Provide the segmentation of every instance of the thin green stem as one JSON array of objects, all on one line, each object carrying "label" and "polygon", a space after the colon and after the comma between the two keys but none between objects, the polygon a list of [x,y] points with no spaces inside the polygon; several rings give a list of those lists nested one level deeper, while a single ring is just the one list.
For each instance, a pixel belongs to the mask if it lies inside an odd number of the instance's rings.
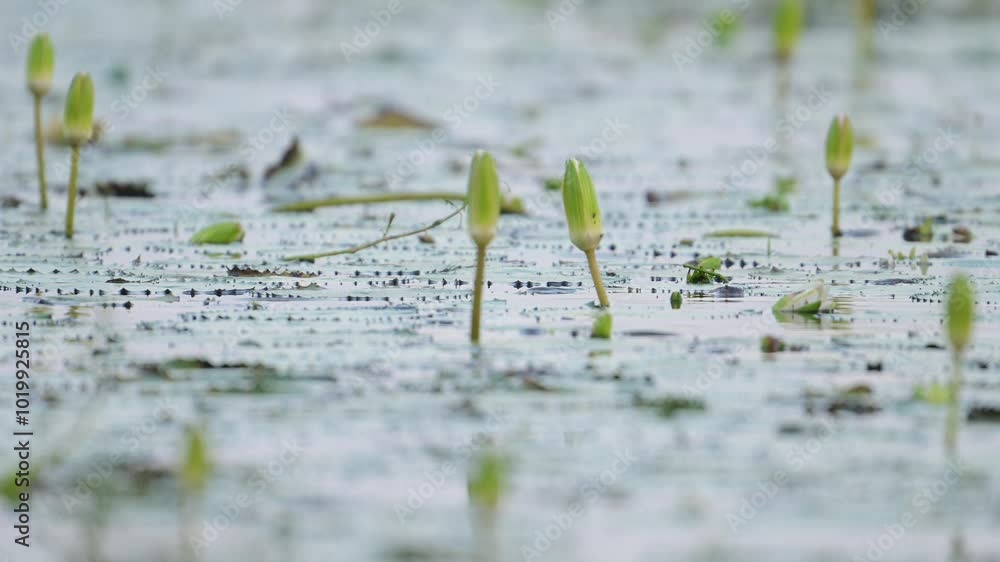
[{"label": "thin green stem", "polygon": [[842,236],[842,232],[840,228],[840,201],[841,181],[839,177],[834,180],[833,201],[833,215],[832,234],[834,237],[838,237]]},{"label": "thin green stem", "polygon": [[74,231],[74,223],[75,207],[77,195],[77,186],[78,172],[80,157],[80,147],[77,143],[72,146],[72,154],[70,178],[67,204],[66,225],[66,229],[65,234],[68,239],[72,239]]},{"label": "thin green stem", "polygon": [[958,352],[954,352],[952,360],[952,373],[949,385],[949,401],[945,435],[945,446],[947,454],[953,459],[957,459],[957,441],[959,425],[960,394],[963,383],[962,364],[962,354]]},{"label": "thin green stem", "polygon": [[[408,193],[389,193],[373,195],[340,197],[336,197],[314,200],[302,201],[278,206],[273,209],[274,212],[310,212],[318,208],[346,206],[368,204],[378,204],[400,202],[440,201],[457,201],[466,202],[466,193],[436,191],[438,192]],[[506,214],[523,214],[523,209],[515,198],[503,198],[501,205],[501,211]]]},{"label": "thin green stem", "polygon": [[47,187],[45,176],[44,147],[41,112],[42,106],[42,97],[38,95],[34,95],[34,119],[36,150],[40,195],[40,204],[43,211],[48,209]]},{"label": "thin green stem", "polygon": [[419,234],[430,230],[444,223],[462,212],[467,207],[463,205],[445,217],[435,221],[429,225],[418,229],[390,236],[386,235],[380,238],[360,245],[345,249],[328,252],[286,257],[282,261],[292,261],[313,262],[320,258],[356,253],[385,242]]},{"label": "thin green stem", "polygon": [[600,303],[602,307],[609,308],[610,304],[601,278],[599,265],[596,258],[596,254],[595,250],[590,250],[585,252],[587,257],[590,270],[598,297]]},{"label": "thin green stem", "polygon": [[480,336],[480,325],[483,289],[485,281],[484,282],[486,251],[486,245],[477,245],[476,271],[475,275],[471,329],[470,339],[474,343],[478,343]]}]

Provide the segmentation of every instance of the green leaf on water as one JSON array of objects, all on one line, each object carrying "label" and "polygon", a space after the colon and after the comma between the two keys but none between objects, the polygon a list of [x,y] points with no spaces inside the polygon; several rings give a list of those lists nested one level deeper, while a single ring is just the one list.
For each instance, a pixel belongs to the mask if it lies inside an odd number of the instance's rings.
[{"label": "green leaf on water", "polygon": [[951,392],[948,386],[937,382],[934,382],[928,385],[918,385],[914,390],[914,399],[918,401],[937,406],[944,406],[950,404],[951,400]]},{"label": "green leaf on water", "polygon": [[191,242],[198,245],[205,244],[212,244],[223,245],[241,241],[245,238],[245,233],[241,224],[237,222],[224,222],[212,225],[201,230],[192,236]]},{"label": "green leaf on water", "polygon": [[823,281],[818,281],[813,287],[803,290],[791,293],[781,298],[772,308],[774,314],[787,313],[814,314],[824,312],[832,312],[835,308],[835,302],[830,296]]},{"label": "green leaf on water", "polygon": [[695,265],[691,263],[682,265],[689,270],[687,275],[686,282],[690,284],[709,284],[715,282],[728,283],[729,279],[718,272],[722,265],[722,260],[714,255],[703,259]]}]

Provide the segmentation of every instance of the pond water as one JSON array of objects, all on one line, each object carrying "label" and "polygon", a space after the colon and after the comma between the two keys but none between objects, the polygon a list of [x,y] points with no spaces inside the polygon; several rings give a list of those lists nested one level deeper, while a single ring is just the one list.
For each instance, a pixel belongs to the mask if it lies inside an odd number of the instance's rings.
[{"label": "pond water", "polygon": [[[0,190],[10,206],[0,210],[0,343],[13,349],[17,322],[29,321],[33,349],[31,549],[5,537],[0,555],[19,560],[636,560],[1000,560],[997,420],[962,423],[957,464],[944,453],[945,407],[913,395],[949,378],[950,357],[941,323],[946,284],[957,270],[969,273],[979,293],[975,341],[966,359],[961,416],[1000,406],[1000,333],[997,329],[1000,152],[997,5],[981,2],[934,2],[893,20],[893,5],[885,2],[873,58],[861,57],[850,6],[811,4],[807,31],[786,73],[771,60],[770,2],[580,2],[279,2],[62,2],[42,27],[57,45],[56,86],[44,106],[47,120],[60,116],[69,79],[77,70],[93,73],[105,138],[83,150],[75,239],[62,237],[69,149],[47,146],[52,209],[38,212],[30,99],[22,83],[24,52],[12,38],[42,7],[28,2],[0,7],[11,55],[0,58],[2,107]],[[327,208],[304,214],[275,213],[273,205],[312,198],[398,192],[465,191],[469,156],[479,147],[494,153],[505,189],[525,202],[526,215],[504,215],[487,261],[482,346],[467,343],[475,251],[460,217],[430,231],[433,242],[412,237],[314,263],[282,263],[285,256],[348,248],[390,234],[429,224],[455,209],[445,201]],[[612,340],[589,339],[596,298],[583,254],[569,243],[560,194],[544,188],[572,155],[584,159],[598,187],[606,234],[598,255],[615,316]],[[851,115],[859,144],[842,190],[844,239],[830,241],[831,184],[822,155],[827,126],[840,111]],[[202,427],[214,469],[202,498],[181,502],[178,474],[188,426]],[[487,513],[469,504],[467,476],[487,452],[506,458],[508,482],[497,510]],[[770,309],[778,298],[822,279],[839,305],[833,314],[777,319]],[[720,8],[740,13],[744,26],[730,39],[696,49],[705,16]],[[725,258],[729,287],[686,284],[684,262],[712,255]],[[223,220],[240,220],[247,236],[230,246],[193,246],[188,240],[198,229]],[[308,161],[268,182],[261,179],[296,136]],[[107,181],[148,183],[149,198],[101,197],[94,185]],[[754,207],[783,178],[794,179],[786,213]],[[412,117],[410,128],[366,128],[379,113]],[[907,242],[903,232],[932,219],[932,241]],[[5,391],[3,428],[15,432],[12,391]],[[768,232],[770,237],[712,237],[732,228]],[[790,351],[762,353],[764,336],[779,338]],[[971,230],[972,242],[956,241],[955,226]],[[12,529],[15,513],[5,508],[2,527]]]}]

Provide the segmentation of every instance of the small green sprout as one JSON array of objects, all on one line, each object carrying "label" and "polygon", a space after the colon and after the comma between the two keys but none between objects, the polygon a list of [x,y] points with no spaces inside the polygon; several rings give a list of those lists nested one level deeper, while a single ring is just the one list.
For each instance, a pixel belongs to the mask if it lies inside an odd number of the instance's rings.
[{"label": "small green sprout", "polygon": [[774,19],[775,51],[777,60],[782,63],[787,63],[791,58],[796,48],[803,28],[804,12],[802,0],[779,0]]},{"label": "small green sprout", "polygon": [[811,314],[835,311],[836,303],[830,296],[824,283],[821,279],[811,288],[789,294],[783,297],[771,308],[775,314],[788,313]]},{"label": "small green sprout", "polygon": [[478,506],[494,511],[499,505],[508,485],[510,467],[508,461],[497,453],[489,450],[475,459],[468,476],[467,490],[470,502]]},{"label": "small green sprout", "polygon": [[954,277],[949,286],[945,315],[945,327],[952,351],[952,376],[949,384],[950,396],[949,411],[946,424],[945,439],[946,449],[952,456],[956,455],[959,418],[960,391],[963,383],[962,362],[967,348],[972,340],[975,318],[975,291],[968,277],[962,273]]},{"label": "small green sprout", "polygon": [[27,63],[27,80],[29,90],[32,94],[34,102],[34,122],[40,196],[40,206],[43,211],[48,208],[47,188],[45,177],[44,146],[44,132],[42,126],[42,99],[47,96],[52,87],[55,59],[54,47],[48,34],[37,34],[29,48]]},{"label": "small green sprout", "polygon": [[598,264],[596,260],[596,250],[604,234],[601,213],[595,189],[591,178],[583,163],[576,159],[571,159],[566,162],[566,166],[562,189],[564,206],[571,240],[573,244],[586,254],[591,273],[601,307],[608,308],[610,304],[601,278]]},{"label": "small green sprout", "polygon": [[718,273],[722,265],[722,260],[714,256],[709,256],[696,263],[682,264],[689,270],[685,281],[690,284],[710,284],[717,281],[724,283],[730,282],[728,278]]},{"label": "small green sprout", "polygon": [[245,232],[241,224],[237,222],[222,222],[204,228],[200,230],[192,236],[191,242],[197,245],[208,244],[223,245],[244,240]]},{"label": "small green sprout", "polygon": [[88,73],[77,73],[72,80],[67,96],[63,124],[65,137],[71,146],[72,154],[66,221],[65,235],[69,239],[73,238],[75,206],[77,194],[77,183],[81,146],[91,138],[93,130],[94,96],[94,84]]},{"label": "small green sprout", "polygon": [[833,209],[833,219],[832,230],[833,236],[838,237],[842,235],[840,228],[840,196],[841,180],[850,167],[854,145],[854,135],[850,119],[846,115],[842,114],[834,118],[830,126],[826,141],[826,164],[829,173],[834,180]]},{"label": "small green sprout", "polygon": [[592,330],[591,337],[597,339],[610,339],[612,332],[612,325],[613,321],[611,313],[605,312],[601,312],[597,317],[594,322]]},{"label": "small green sprout", "polygon": [[204,490],[212,470],[212,465],[205,436],[200,428],[190,426],[185,429],[184,453],[181,461],[180,472],[181,481],[186,494],[195,495]]},{"label": "small green sprout", "polygon": [[467,199],[469,208],[468,219],[470,234],[477,247],[477,253],[470,340],[474,343],[478,343],[480,336],[480,322],[485,269],[486,250],[488,245],[496,236],[501,204],[500,184],[494,159],[488,152],[480,151],[473,156],[469,174]]}]

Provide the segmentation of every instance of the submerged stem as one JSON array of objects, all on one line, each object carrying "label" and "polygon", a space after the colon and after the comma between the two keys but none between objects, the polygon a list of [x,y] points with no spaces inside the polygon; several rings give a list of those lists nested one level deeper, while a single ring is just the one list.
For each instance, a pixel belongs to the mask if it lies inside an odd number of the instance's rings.
[{"label": "submerged stem", "polygon": [[840,228],[840,199],[841,181],[839,177],[834,180],[833,201],[833,216],[832,233],[834,237],[838,237],[842,236],[842,232]]},{"label": "submerged stem", "polygon": [[949,384],[949,401],[945,435],[945,446],[948,456],[954,459],[957,457],[957,440],[959,424],[959,419],[960,393],[963,382],[962,365],[962,357],[960,353],[954,353],[952,363],[952,375]]},{"label": "submerged stem", "polygon": [[466,206],[464,205],[445,217],[441,218],[426,226],[415,230],[393,235],[384,235],[380,238],[354,247],[335,251],[304,255],[284,257],[282,261],[297,261],[312,262],[320,258],[355,253],[388,241],[398,239],[423,233],[440,225],[454,217],[463,211]]},{"label": "submerged stem", "polygon": [[42,106],[42,97],[38,95],[34,95],[34,119],[36,150],[40,195],[40,204],[42,211],[47,210],[48,206],[47,189],[45,175],[44,148],[41,112]]},{"label": "submerged stem", "polygon": [[600,271],[598,263],[596,259],[596,254],[595,250],[590,250],[585,252],[596,291],[597,291],[599,301],[602,307],[609,308],[610,304],[600,275]]},{"label": "submerged stem", "polygon": [[65,234],[68,239],[72,239],[74,231],[74,222],[75,206],[77,194],[77,182],[80,157],[80,145],[75,143],[72,147],[72,154],[70,178],[67,204],[66,225],[66,229]]},{"label": "submerged stem", "polygon": [[470,338],[473,343],[478,343],[480,335],[480,325],[482,301],[482,296],[484,284],[485,263],[486,253],[486,245],[477,244],[476,272],[475,274],[473,303]]}]

